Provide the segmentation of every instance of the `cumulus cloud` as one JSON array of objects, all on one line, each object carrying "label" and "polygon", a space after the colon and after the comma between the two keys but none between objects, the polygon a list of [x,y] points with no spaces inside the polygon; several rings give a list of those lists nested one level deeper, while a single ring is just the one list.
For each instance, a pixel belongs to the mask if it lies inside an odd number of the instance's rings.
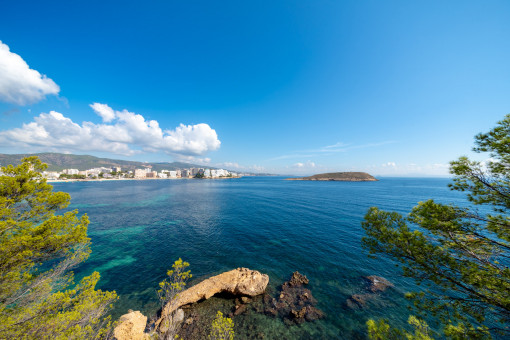
[{"label": "cumulus cloud", "polygon": [[41,100],[47,95],[57,95],[60,90],[59,86],[51,79],[35,70],[30,68],[28,64],[17,54],[11,52],[8,46],[0,41],[0,101],[21,105],[24,105],[37,102]]},{"label": "cumulus cloud", "polygon": [[192,157],[202,155],[210,151],[217,150],[221,144],[215,131],[207,124],[186,125],[181,124],[174,129],[162,130],[156,120],[146,120],[142,115],[133,113],[126,110],[114,112],[108,105],[95,103],[92,107],[102,118],[111,121],[111,123],[95,124],[91,122],[76,123],[61,113],[53,111],[34,117],[34,121],[17,128],[0,132],[0,144],[26,148],[51,149],[61,151],[95,151],[108,152],[125,155],[130,155],[141,152],[164,152],[168,154],[183,157],[188,156]]},{"label": "cumulus cloud", "polygon": [[90,106],[95,112],[97,114],[102,118],[103,122],[110,122],[115,118],[115,114],[113,109],[107,105],[98,103],[92,103],[94,104],[90,104]]}]

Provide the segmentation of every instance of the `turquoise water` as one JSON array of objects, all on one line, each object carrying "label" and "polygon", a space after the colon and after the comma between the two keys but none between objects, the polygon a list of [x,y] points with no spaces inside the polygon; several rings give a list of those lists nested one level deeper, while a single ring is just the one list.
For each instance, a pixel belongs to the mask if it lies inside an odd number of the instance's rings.
[{"label": "turquoise water", "polygon": [[[445,203],[465,204],[464,195],[447,189],[448,179],[399,178],[382,178],[377,182],[323,182],[287,181],[277,177],[246,177],[241,179],[129,181],[56,183],[54,189],[69,192],[72,197],[71,209],[78,208],[80,213],[87,213],[90,219],[89,234],[92,240],[92,254],[87,262],[75,270],[78,276],[97,270],[101,273],[100,288],[116,290],[121,298],[114,311],[114,317],[124,313],[129,309],[140,310],[147,315],[154,314],[159,307],[155,289],[175,260],[180,257],[189,262],[195,282],[212,275],[238,267],[248,267],[268,274],[270,278],[269,292],[274,294],[279,286],[296,270],[310,278],[309,287],[327,317],[315,322],[294,326],[286,326],[281,320],[255,313],[235,317],[237,339],[254,338],[264,332],[264,339],[313,339],[364,338],[366,319],[383,316],[395,324],[404,324],[409,314],[404,294],[414,287],[412,281],[403,278],[392,261],[383,257],[371,260],[360,244],[363,233],[360,223],[368,208],[372,206],[405,213],[420,201],[432,198]],[[344,302],[352,294],[362,291],[361,275],[380,275],[394,283],[396,287],[383,293],[363,310],[350,310]],[[210,308],[229,310],[229,305],[220,299],[215,299],[207,304],[217,304]]]}]

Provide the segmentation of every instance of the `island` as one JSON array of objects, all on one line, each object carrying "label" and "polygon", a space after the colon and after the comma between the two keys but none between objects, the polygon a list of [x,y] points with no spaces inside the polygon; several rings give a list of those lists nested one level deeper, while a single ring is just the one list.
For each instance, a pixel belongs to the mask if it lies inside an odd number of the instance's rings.
[{"label": "island", "polygon": [[318,174],[306,177],[294,178],[286,178],[286,180],[298,180],[319,181],[346,181],[350,182],[373,181],[379,181],[369,174],[364,172],[335,172],[333,173],[328,173]]}]

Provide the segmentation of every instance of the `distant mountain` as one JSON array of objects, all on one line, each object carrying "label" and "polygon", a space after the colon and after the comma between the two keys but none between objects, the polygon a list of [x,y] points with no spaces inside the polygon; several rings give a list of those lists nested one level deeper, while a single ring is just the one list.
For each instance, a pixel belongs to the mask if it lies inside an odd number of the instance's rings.
[{"label": "distant mountain", "polygon": [[61,171],[68,168],[83,170],[100,167],[120,167],[124,170],[133,170],[137,168],[143,168],[150,165],[154,171],[169,170],[173,170],[185,168],[202,168],[217,169],[217,168],[208,166],[179,162],[162,162],[148,163],[135,161],[119,160],[104,158],[100,158],[88,155],[80,155],[56,153],[37,153],[35,154],[0,154],[0,165],[4,166],[10,164],[16,165],[20,163],[22,158],[30,156],[38,156],[43,162],[48,164],[48,171]]},{"label": "distant mountain", "polygon": [[379,181],[369,174],[364,172],[336,172],[334,173],[327,173],[319,174],[311,176],[298,178],[286,178],[289,180],[299,180],[320,181],[348,181],[352,182],[365,181]]}]

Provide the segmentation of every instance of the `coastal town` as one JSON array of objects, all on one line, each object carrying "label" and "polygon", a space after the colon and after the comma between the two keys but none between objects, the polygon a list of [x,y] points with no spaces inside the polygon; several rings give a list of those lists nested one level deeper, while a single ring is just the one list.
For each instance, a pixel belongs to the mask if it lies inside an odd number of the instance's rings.
[{"label": "coastal town", "polygon": [[142,169],[128,170],[124,170],[120,167],[99,167],[86,170],[72,169],[65,169],[61,171],[43,171],[42,176],[51,181],[58,180],[108,180],[131,179],[139,180],[148,179],[180,179],[195,178],[206,179],[229,178],[239,178],[243,175],[223,169],[195,168],[188,168],[172,170],[166,170],[156,171],[152,169],[152,166],[148,165]]}]

